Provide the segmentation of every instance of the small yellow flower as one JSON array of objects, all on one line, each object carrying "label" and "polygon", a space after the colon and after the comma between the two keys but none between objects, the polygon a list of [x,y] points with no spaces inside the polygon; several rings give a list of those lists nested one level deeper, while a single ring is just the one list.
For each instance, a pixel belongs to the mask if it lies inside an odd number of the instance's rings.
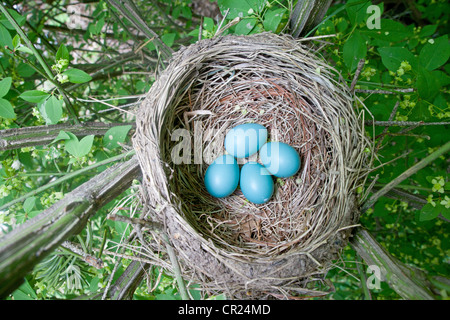
[{"label": "small yellow flower", "polygon": [[439,203],[444,206],[445,206],[446,209],[449,209],[450,207],[450,199],[447,195],[446,197],[445,195],[444,200],[443,200]]},{"label": "small yellow flower", "polygon": [[434,207],[436,206],[436,202],[434,201],[433,200],[433,195],[431,194],[429,194],[427,198],[427,202],[430,204]]},{"label": "small yellow flower", "polygon": [[445,181],[443,177],[441,176],[439,176],[432,179],[433,188],[432,186],[432,191],[435,192],[444,193],[444,189],[443,186],[445,185]]}]

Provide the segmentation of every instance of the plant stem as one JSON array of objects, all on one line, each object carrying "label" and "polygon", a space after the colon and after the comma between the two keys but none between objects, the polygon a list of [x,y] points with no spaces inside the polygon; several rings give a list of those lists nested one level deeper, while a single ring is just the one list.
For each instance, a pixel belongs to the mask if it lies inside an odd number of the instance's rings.
[{"label": "plant stem", "polygon": [[450,142],[448,142],[434,152],[429,155],[404,172],[387,184],[381,189],[374,194],[366,202],[362,207],[361,212],[364,212],[372,206],[373,206],[378,199],[383,196],[396,186],[401,182],[412,175],[432,162],[442,155],[450,151]]},{"label": "plant stem", "polygon": [[179,264],[174,250],[167,235],[168,234],[162,233],[163,240],[165,241],[166,245],[167,252],[169,256],[174,272],[179,289],[181,297],[184,300],[189,300],[189,296],[184,282]]},{"label": "plant stem", "polygon": [[170,58],[173,54],[173,50],[166,45],[153,30],[149,28],[142,18],[137,8],[132,1],[126,0],[121,1],[113,0],[107,0],[107,3],[114,7],[126,17],[138,30],[142,32],[150,39],[154,39],[155,46],[160,49],[164,54],[164,59]]},{"label": "plant stem", "polygon": [[365,300],[372,300],[372,298],[369,289],[367,285],[367,279],[365,274],[363,268],[362,258],[358,255],[356,255],[356,265],[359,276],[360,276],[361,286],[363,290]]}]

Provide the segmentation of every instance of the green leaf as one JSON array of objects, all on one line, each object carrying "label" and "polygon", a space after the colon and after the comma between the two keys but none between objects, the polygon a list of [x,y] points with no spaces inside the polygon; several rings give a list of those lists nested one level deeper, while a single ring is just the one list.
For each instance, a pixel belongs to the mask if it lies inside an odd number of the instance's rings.
[{"label": "green leaf", "polygon": [[96,32],[94,33],[98,34],[101,33],[102,30],[105,24],[105,20],[104,18],[100,18],[97,22],[95,26],[95,30]]},{"label": "green leaf", "polygon": [[426,221],[434,219],[441,213],[443,206],[439,204],[436,204],[434,207],[432,204],[428,203],[429,204],[424,205],[420,211],[419,220],[422,221]]},{"label": "green leaf", "polygon": [[68,70],[67,70],[62,73],[63,75],[67,75],[70,82],[73,83],[84,83],[89,81],[93,79],[92,78],[89,74],[79,69],[73,68]]},{"label": "green leaf", "polygon": [[175,20],[179,18],[177,17],[179,17],[181,13],[181,8],[183,8],[179,5],[177,5],[173,10],[171,14],[171,17]]},{"label": "green leaf", "polygon": [[12,41],[13,45],[13,48],[16,49],[17,49],[17,48],[20,44],[21,43],[20,36],[17,34],[16,34],[13,39]]},{"label": "green leaf", "polygon": [[28,279],[24,279],[24,283],[16,290],[13,293],[14,300],[32,300],[37,299],[37,297],[36,293],[27,280]]},{"label": "green leaf", "polygon": [[58,99],[54,96],[52,96],[47,100],[45,101],[40,109],[42,115],[46,121],[47,124],[54,124],[58,123],[61,117],[63,112],[62,107],[63,101]]},{"label": "green leaf", "polygon": [[[26,20],[26,18],[18,13],[18,12],[12,9],[7,9],[8,11],[14,19],[19,26],[23,26],[25,24]],[[0,19],[0,23],[6,27],[6,28],[11,30],[15,30],[15,28],[10,22],[3,14]]]},{"label": "green leaf", "polygon": [[172,46],[174,43],[176,35],[176,33],[168,33],[161,36],[161,40],[169,47],[173,47]]},{"label": "green leaf", "polygon": [[359,60],[365,58],[367,51],[367,47],[365,42],[359,31],[355,31],[345,43],[343,47],[343,58],[346,65],[351,71],[355,70],[359,62]]},{"label": "green leaf", "polygon": [[284,8],[277,8],[279,9],[272,10],[268,10],[264,17],[263,25],[265,30],[267,31],[276,32],[286,11]]},{"label": "green leaf", "polygon": [[16,115],[12,106],[10,102],[2,98],[0,98],[0,117],[2,117],[8,119],[15,119],[16,117]]},{"label": "green leaf", "polygon": [[61,130],[58,135],[51,143],[51,144],[61,140],[70,140],[71,138],[71,136],[67,133],[65,131]]},{"label": "green leaf", "polygon": [[420,70],[417,78],[417,84],[416,82],[418,92],[420,97],[428,101],[432,99],[437,93],[438,95],[441,85],[439,79],[436,75],[437,71],[429,71],[422,67],[418,69]]},{"label": "green leaf", "polygon": [[155,294],[155,299],[158,300],[178,300],[177,297],[172,294],[162,293],[158,294]]},{"label": "green leaf", "polygon": [[33,103],[38,103],[42,102],[50,96],[48,93],[38,90],[29,90],[31,91],[26,91],[19,95],[20,98],[26,101]]},{"label": "green leaf", "polygon": [[59,59],[64,59],[68,60],[70,59],[70,55],[68,50],[64,44],[61,44],[58,49],[56,55],[56,61],[61,60]]},{"label": "green leaf", "polygon": [[26,199],[23,204],[24,211],[27,213],[30,213],[33,209],[35,205],[36,201],[36,197],[30,197]]},{"label": "green leaf", "polygon": [[12,80],[12,78],[10,77],[6,77],[0,81],[0,98],[5,96],[9,91],[11,86]]},{"label": "green leaf", "polygon": [[442,214],[445,219],[449,220],[450,218],[450,208],[446,208],[445,206],[442,206],[443,210],[442,208]]},{"label": "green leaf", "polygon": [[131,125],[126,125],[124,126],[118,126],[110,128],[105,134],[103,138],[103,143],[104,147],[111,150],[120,146],[118,142],[122,143],[126,140],[128,133],[132,127]]},{"label": "green leaf", "polygon": [[378,52],[380,53],[384,66],[391,71],[396,72],[400,66],[402,61],[408,61],[414,70],[417,65],[417,60],[410,51],[405,48],[401,47],[386,47],[382,48],[378,48]]},{"label": "green leaf", "polygon": [[366,21],[369,15],[367,12],[367,8],[371,5],[370,1],[352,0],[350,0],[346,2],[346,10],[350,21],[352,25],[355,25]]},{"label": "green leaf", "polygon": [[215,24],[213,19],[209,17],[205,17],[203,21],[203,26],[202,24],[203,29],[210,32],[214,30]]},{"label": "green leaf", "polygon": [[1,24],[0,25],[0,45],[3,47],[7,46],[8,48],[12,49],[14,48],[12,40],[12,38],[9,31]]},{"label": "green leaf", "polygon": [[218,0],[217,2],[221,11],[224,14],[229,8],[229,12],[226,19],[233,19],[237,17],[243,18],[249,16],[249,10],[251,9],[255,12],[260,12],[265,5],[266,0]]},{"label": "green leaf", "polygon": [[440,67],[445,64],[450,57],[450,45],[448,41],[448,35],[446,35],[433,40],[432,43],[428,42],[421,50],[419,56],[419,63],[428,70],[433,70]]},{"label": "green leaf", "polygon": [[25,46],[21,46],[16,49],[16,50],[30,54],[34,54],[34,52],[32,50]]},{"label": "green leaf", "polygon": [[236,25],[235,34],[240,35],[248,35],[252,30],[255,27],[257,20],[256,18],[244,18]]},{"label": "green leaf", "polygon": [[25,78],[29,77],[35,73],[36,73],[36,70],[32,68],[29,64],[25,63],[20,63],[17,67],[17,71],[20,76]]},{"label": "green leaf", "polygon": [[423,26],[419,34],[420,37],[423,38],[431,36],[436,32],[438,25],[427,25]]},{"label": "green leaf", "polygon": [[380,19],[380,25],[381,29],[368,29],[367,26],[363,29],[363,33],[368,35],[375,39],[391,42],[398,42],[404,40],[405,38],[412,37],[413,33],[405,26],[401,23],[397,21],[389,19]]},{"label": "green leaf", "polygon": [[190,20],[192,19],[192,11],[190,7],[185,5],[184,5],[181,10],[182,11],[182,15],[186,18]]},{"label": "green leaf", "polygon": [[70,136],[70,139],[65,141],[65,147],[66,151],[70,153],[72,155],[77,158],[83,157],[89,153],[92,147],[94,138],[94,135],[90,135],[86,136],[80,140],[73,134],[69,132],[66,134]]},{"label": "green leaf", "polygon": [[91,281],[90,283],[89,290],[94,293],[98,291],[98,284],[100,279],[98,278],[100,277],[94,277]]}]

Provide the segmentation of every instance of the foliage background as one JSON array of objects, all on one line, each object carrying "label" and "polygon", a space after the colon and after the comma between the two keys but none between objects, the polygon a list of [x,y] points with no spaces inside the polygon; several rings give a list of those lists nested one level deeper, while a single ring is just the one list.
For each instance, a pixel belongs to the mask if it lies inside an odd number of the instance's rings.
[{"label": "foliage background", "polygon": [[[49,207],[71,190],[103,170],[130,148],[129,139],[133,132],[133,112],[167,61],[167,54],[200,39],[213,37],[219,28],[239,17],[240,21],[227,29],[224,33],[247,34],[263,32],[289,32],[289,18],[296,1],[284,0],[221,0],[201,6],[198,1],[182,0],[135,1],[135,10],[140,13],[147,26],[161,39],[160,43],[122,17],[111,1],[74,0],[20,1],[3,1],[0,19],[0,130],[61,124],[52,143],[6,150],[0,154],[0,234],[5,233]],[[322,23],[306,36],[324,36],[315,41],[325,59],[339,71],[350,86],[356,72],[361,72],[355,87],[359,101],[355,107],[364,110],[367,120],[386,121],[367,127],[367,134],[375,139],[379,148],[377,166],[370,180],[375,191],[448,141],[450,67],[447,61],[450,55],[450,45],[448,39],[450,6],[446,0],[388,1],[333,1]],[[361,217],[361,222],[389,252],[403,262],[425,270],[430,274],[449,276],[449,249],[450,189],[448,157],[443,156],[397,186],[399,193],[383,197]],[[70,239],[70,243],[81,249],[81,255],[66,247],[58,249],[35,268],[22,286],[11,295],[10,299],[40,299],[89,297],[107,287],[135,259],[133,250],[122,252],[118,245],[131,233],[127,223],[106,219],[108,213],[130,214],[136,205],[133,199],[139,181],[133,187],[97,213],[80,234]],[[322,299],[399,299],[398,294],[383,282],[377,289],[366,290],[367,267],[348,245],[341,259],[327,277],[334,292]],[[134,294],[135,299],[180,299],[174,279],[157,268],[151,268],[146,278]],[[371,5],[377,5],[381,13],[380,28],[370,28]],[[103,259],[104,267],[98,268],[86,262],[85,254]],[[190,293],[194,299],[227,298],[223,295],[204,297],[191,284]],[[437,298],[447,300],[450,289],[442,285]],[[101,132],[93,131],[92,122],[108,124]],[[72,125],[84,124],[83,133],[72,134]],[[226,20],[217,19],[218,9],[224,14],[229,7]],[[358,69],[359,60],[366,62]],[[411,195],[421,200],[411,201]],[[421,121],[435,124],[425,126]]]}]

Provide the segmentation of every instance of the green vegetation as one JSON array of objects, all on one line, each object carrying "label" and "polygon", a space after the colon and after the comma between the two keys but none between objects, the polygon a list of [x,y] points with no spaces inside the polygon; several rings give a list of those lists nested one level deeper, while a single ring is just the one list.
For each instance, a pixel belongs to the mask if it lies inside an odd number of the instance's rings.
[{"label": "green vegetation", "polygon": [[[229,34],[245,35],[267,31],[278,33],[293,32],[289,21],[297,0],[217,0],[218,5],[225,19],[214,20],[214,15],[204,17],[191,8],[191,0],[122,1],[109,0],[89,1],[8,1],[0,3],[0,245],[2,235],[36,216],[110,166],[127,158],[134,124],[134,112],[173,52],[200,39]],[[352,0],[333,1],[321,23],[304,31],[302,36],[314,36],[324,58],[340,72],[358,98],[355,106],[367,122],[367,134],[377,142],[376,170],[371,173],[365,190],[360,190],[367,199],[404,173],[448,143],[450,64],[450,45],[448,37],[450,5],[446,0],[394,2]],[[435,299],[449,299],[450,282],[432,280],[437,276],[448,277],[450,258],[449,224],[450,214],[450,189],[448,148],[420,169],[413,172],[362,213],[360,222],[390,254],[403,263],[426,271],[435,287]],[[108,213],[132,212],[136,205],[134,198],[139,182],[135,179],[131,186],[93,214],[82,230],[44,258],[26,277],[24,283],[7,299],[102,298],[102,291],[121,276],[133,260],[140,260],[131,249],[123,250],[119,245],[130,236],[132,229],[126,222],[108,219]],[[335,291],[323,299],[400,299],[399,294],[383,280],[376,288],[367,288],[368,268],[350,244],[327,277]],[[176,280],[155,267],[150,267],[148,277],[134,292],[134,299],[181,299]],[[194,284],[188,288],[191,299],[226,298],[226,295],[202,297]],[[40,131],[42,125],[49,125],[45,132]]]}]

